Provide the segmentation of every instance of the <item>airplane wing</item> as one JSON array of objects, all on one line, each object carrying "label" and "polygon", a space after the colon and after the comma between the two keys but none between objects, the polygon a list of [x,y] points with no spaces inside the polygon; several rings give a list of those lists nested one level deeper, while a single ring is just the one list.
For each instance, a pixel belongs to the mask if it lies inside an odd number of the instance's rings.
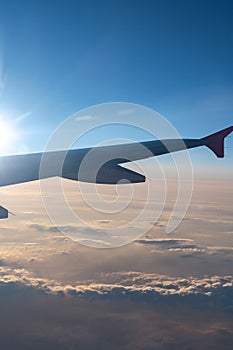
[{"label": "airplane wing", "polygon": [[[144,175],[128,169],[121,167],[121,164],[164,154],[202,146],[205,146],[212,150],[217,157],[224,158],[224,138],[233,131],[233,126],[231,126],[201,139],[170,139],[149,141],[138,143],[131,143],[64,151],[56,151],[52,152],[7,156],[0,157],[0,187],[5,186],[58,176],[72,180],[103,184],[114,184],[127,182],[136,183],[144,182],[146,179]],[[8,210],[0,205],[0,218],[8,218]]]},{"label": "airplane wing", "polygon": [[[233,126],[230,127],[200,139],[170,139],[149,141],[138,143],[130,143],[90,148],[65,151],[58,151],[43,153],[37,153],[21,155],[6,156],[0,157],[0,186],[5,186],[58,176],[72,180],[104,184],[116,184],[121,180],[125,179],[133,183],[144,182],[146,177],[138,173],[120,166],[120,164],[178,151],[202,146],[206,146],[214,152],[217,157],[224,158],[224,138],[233,131]],[[80,164],[87,159],[85,167],[80,168]],[[94,172],[96,168],[99,172]]]}]

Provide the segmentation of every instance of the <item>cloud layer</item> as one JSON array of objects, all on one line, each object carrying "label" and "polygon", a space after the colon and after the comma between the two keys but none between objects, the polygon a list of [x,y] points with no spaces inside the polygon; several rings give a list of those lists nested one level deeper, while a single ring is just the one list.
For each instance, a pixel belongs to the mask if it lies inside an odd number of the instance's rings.
[{"label": "cloud layer", "polygon": [[124,297],[142,296],[144,298],[148,295],[153,301],[153,298],[168,296],[175,296],[184,297],[191,296],[196,297],[200,295],[210,297],[220,296],[221,300],[226,299],[233,295],[233,276],[216,276],[201,278],[177,278],[154,274],[148,274],[137,272],[122,272],[102,274],[102,282],[96,282],[92,280],[79,281],[74,284],[69,284],[61,283],[55,280],[51,280],[44,278],[34,277],[30,272],[25,269],[19,269],[2,266],[0,269],[0,286],[7,285],[20,284],[26,287],[31,287],[48,294],[56,294],[101,297],[109,297],[113,296]]},{"label": "cloud layer", "polygon": [[173,278],[166,276],[136,272],[119,272],[102,275],[103,282],[81,281],[76,284],[62,284],[57,281],[36,277],[24,269],[2,266],[0,270],[0,301],[1,313],[5,316],[1,320],[0,335],[2,348],[9,350],[29,350],[33,349],[58,350],[76,350],[80,349],[91,350],[99,349],[104,350],[154,350],[182,349],[199,350],[230,350],[233,338],[232,325],[232,311],[230,307],[232,300],[232,277],[226,277],[214,276],[210,278],[195,279]]},{"label": "cloud layer", "polygon": [[[41,208],[36,200],[38,194],[32,185],[25,186],[24,195],[26,199],[22,204],[22,188],[18,193],[13,189],[7,203],[2,203],[18,214],[2,224],[0,234],[0,307],[1,311],[0,328],[1,348],[9,350],[56,350],[97,350],[186,350],[231,350],[233,341],[232,302],[233,298],[232,255],[232,194],[227,186],[218,187],[213,185],[200,184],[199,194],[193,200],[191,210],[173,235],[165,235],[164,230],[170,211],[169,205],[164,214],[146,236],[131,244],[118,249],[91,249],[75,243],[65,236],[44,216]],[[77,231],[84,235],[88,233],[90,239],[99,239],[102,226],[110,226],[110,221],[90,216],[91,223],[96,223],[96,228],[91,231],[84,226],[77,226],[72,223],[62,226],[62,230]],[[72,193],[78,209],[82,212],[77,193]],[[7,193],[5,189],[4,197],[7,202]],[[10,206],[15,202],[16,208]],[[219,202],[223,203],[219,210]]]}]

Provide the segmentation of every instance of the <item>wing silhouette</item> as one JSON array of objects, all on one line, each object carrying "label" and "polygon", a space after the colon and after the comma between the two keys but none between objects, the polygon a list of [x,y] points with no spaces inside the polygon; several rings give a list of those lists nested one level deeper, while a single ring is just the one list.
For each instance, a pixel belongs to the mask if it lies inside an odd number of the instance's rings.
[{"label": "wing silhouette", "polygon": [[[81,149],[64,151],[58,151],[43,153],[37,153],[21,155],[6,156],[0,157],[0,186],[5,186],[58,176],[73,180],[80,181],[104,184],[115,184],[124,179],[133,183],[146,181],[143,175],[128,169],[121,167],[120,164],[133,161],[183,150],[202,146],[206,146],[214,152],[217,157],[224,157],[224,138],[233,131],[233,126],[230,127],[200,139],[170,139],[149,141],[138,143],[121,144],[99,147]],[[83,161],[85,164],[85,159],[87,159],[85,167],[81,173],[80,168]],[[43,161],[44,166],[40,167]]]},{"label": "wing silhouette", "polygon": [[[133,183],[137,183],[144,182],[146,179],[144,175],[128,169],[121,166],[121,164],[151,157],[179,151],[196,147],[205,146],[212,150],[217,157],[224,158],[224,140],[233,130],[233,125],[227,128],[200,139],[174,139],[156,140],[137,143],[133,143],[121,144],[99,147],[62,151],[58,151],[42,153],[36,153],[21,155],[6,156],[0,157],[0,186],[5,186],[58,176],[71,180],[102,184]],[[0,218],[8,218],[8,210],[0,205]]]}]

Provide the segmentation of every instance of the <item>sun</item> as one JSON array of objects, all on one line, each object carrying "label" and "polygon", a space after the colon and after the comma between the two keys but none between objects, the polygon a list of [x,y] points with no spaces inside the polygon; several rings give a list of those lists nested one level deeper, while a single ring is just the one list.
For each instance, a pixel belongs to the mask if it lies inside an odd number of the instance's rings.
[{"label": "sun", "polygon": [[14,143],[16,141],[17,137],[17,133],[12,123],[6,120],[5,121],[3,117],[0,117],[0,154],[2,154],[8,152],[12,149],[13,149]]}]

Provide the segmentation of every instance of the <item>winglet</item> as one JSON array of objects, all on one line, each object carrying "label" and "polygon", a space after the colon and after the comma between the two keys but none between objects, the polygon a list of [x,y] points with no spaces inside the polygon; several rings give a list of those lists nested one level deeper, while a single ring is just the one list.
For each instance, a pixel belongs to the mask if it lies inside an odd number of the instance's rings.
[{"label": "winglet", "polygon": [[224,141],[225,137],[229,135],[232,131],[233,133],[233,126],[231,126],[227,128],[215,133],[201,139],[207,147],[213,151],[217,157],[222,158],[224,157]]},{"label": "winglet", "polygon": [[3,219],[8,218],[8,210],[2,206],[0,206],[0,219]]}]

